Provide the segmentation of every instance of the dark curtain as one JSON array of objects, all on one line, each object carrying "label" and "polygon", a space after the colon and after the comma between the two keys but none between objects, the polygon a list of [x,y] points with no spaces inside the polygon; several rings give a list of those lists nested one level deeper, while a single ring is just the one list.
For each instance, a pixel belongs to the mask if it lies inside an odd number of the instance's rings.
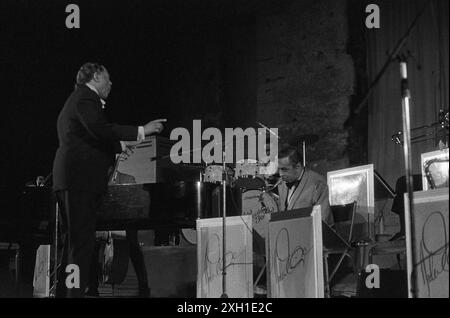
[{"label": "dark curtain", "polygon": [[[449,0],[432,0],[425,10],[412,31],[400,53],[410,54],[408,61],[408,77],[411,94],[410,109],[411,127],[417,127],[431,124],[439,120],[439,109],[449,110],[449,89]],[[403,148],[391,141],[391,136],[395,133],[402,130],[402,115],[399,62],[392,62],[369,98],[368,154],[370,163],[374,163],[375,168],[391,185],[395,185],[396,179],[405,174],[404,165]],[[414,19],[428,1],[418,0],[384,0],[369,2],[379,4],[380,10],[381,24],[379,29],[367,29],[367,49],[369,82],[373,80],[382,67],[391,51],[406,32]],[[412,151],[413,171],[420,174],[420,157],[421,153],[439,149],[437,139],[412,144]]]}]

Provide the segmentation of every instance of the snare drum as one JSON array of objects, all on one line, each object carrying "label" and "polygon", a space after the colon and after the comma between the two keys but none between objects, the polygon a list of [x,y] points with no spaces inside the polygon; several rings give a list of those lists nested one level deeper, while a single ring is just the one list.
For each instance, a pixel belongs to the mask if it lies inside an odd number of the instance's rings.
[{"label": "snare drum", "polygon": [[268,234],[269,213],[279,212],[276,196],[271,193],[258,190],[251,190],[243,193],[242,196],[242,214],[247,215],[252,215],[253,243],[253,247],[254,257],[265,258],[265,239]]},{"label": "snare drum", "polygon": [[271,193],[258,190],[250,190],[243,193],[242,198],[242,215],[252,215],[253,224],[258,224],[265,216],[265,214],[279,211],[276,197]]},{"label": "snare drum", "polygon": [[[203,181],[209,183],[222,183],[223,166],[219,165],[208,165],[205,170]],[[230,185],[233,180],[233,171],[230,167],[225,167],[226,175],[226,182]]]}]

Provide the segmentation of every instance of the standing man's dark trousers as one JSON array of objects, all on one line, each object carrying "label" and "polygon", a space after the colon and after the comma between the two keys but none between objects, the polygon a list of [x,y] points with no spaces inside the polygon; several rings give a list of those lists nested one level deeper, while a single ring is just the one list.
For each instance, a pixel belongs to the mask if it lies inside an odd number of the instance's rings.
[{"label": "standing man's dark trousers", "polygon": [[[60,266],[58,272],[58,281],[56,297],[84,297],[85,288],[89,279],[89,272],[95,244],[96,212],[99,205],[101,196],[96,193],[74,190],[64,190],[56,192],[59,208],[61,239],[62,249]],[[69,283],[75,282],[71,273],[66,274],[66,265],[75,264],[79,267],[79,288],[66,288],[66,277]],[[71,274],[71,278],[66,276]]]}]

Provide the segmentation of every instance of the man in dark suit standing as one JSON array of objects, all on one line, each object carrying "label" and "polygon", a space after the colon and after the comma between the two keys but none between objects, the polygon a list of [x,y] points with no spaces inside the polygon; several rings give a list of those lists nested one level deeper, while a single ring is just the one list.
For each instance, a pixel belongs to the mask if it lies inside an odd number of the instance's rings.
[{"label": "man in dark suit standing", "polygon": [[[59,281],[57,288],[57,296],[82,297],[89,277],[89,270],[95,243],[96,210],[99,205],[101,196],[107,188],[108,176],[108,171],[114,163],[115,158],[114,154],[122,150],[120,141],[133,141],[145,139],[146,135],[162,132],[164,119],[154,120],[143,126],[134,126],[120,125],[108,122],[102,111],[104,103],[110,92],[112,84],[108,72],[104,66],[96,63],[86,63],[79,70],[76,77],[76,87],[65,103],[58,117],[57,128],[59,143],[53,165],[53,186],[60,209],[61,235],[63,246],[63,253],[58,275]],[[75,264],[79,269],[79,285],[66,290],[66,265]]]},{"label": "man in dark suit standing", "polygon": [[295,147],[290,146],[286,146],[280,149],[278,156],[278,168],[279,174],[283,182],[278,186],[279,196],[279,210],[283,211],[308,207],[316,205],[321,205],[321,210],[322,220],[330,226],[334,224],[330,208],[328,190],[326,179],[317,173],[303,166],[301,162],[301,155]]}]

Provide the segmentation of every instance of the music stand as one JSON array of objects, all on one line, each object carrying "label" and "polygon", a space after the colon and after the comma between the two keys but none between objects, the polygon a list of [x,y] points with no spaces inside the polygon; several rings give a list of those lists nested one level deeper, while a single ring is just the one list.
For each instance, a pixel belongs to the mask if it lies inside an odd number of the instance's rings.
[{"label": "music stand", "polygon": [[[389,186],[389,185],[381,176],[375,169],[374,172],[374,185],[375,201],[381,200],[394,199],[396,195],[395,191]],[[384,215],[383,211],[380,211],[379,222],[380,226],[379,230],[379,234],[383,235],[384,233]]]},{"label": "music stand", "polygon": [[396,194],[395,192],[376,170],[374,170],[375,181],[376,180],[374,189],[375,193],[375,199],[378,200],[384,199],[395,198]]},{"label": "music stand", "polygon": [[[350,249],[351,249],[351,245],[346,241],[333,229],[326,223],[322,220],[322,237],[324,249],[323,258],[324,256],[325,291],[325,295],[329,298],[331,293],[329,283],[336,273],[345,257]],[[330,275],[329,276],[328,261],[328,252],[333,250],[341,250],[343,251],[337,263],[334,267]]]},{"label": "music stand", "polygon": [[344,240],[339,234],[326,223],[322,220],[322,232],[323,246],[327,248],[328,249],[336,249],[349,248],[351,247],[349,243]]}]

